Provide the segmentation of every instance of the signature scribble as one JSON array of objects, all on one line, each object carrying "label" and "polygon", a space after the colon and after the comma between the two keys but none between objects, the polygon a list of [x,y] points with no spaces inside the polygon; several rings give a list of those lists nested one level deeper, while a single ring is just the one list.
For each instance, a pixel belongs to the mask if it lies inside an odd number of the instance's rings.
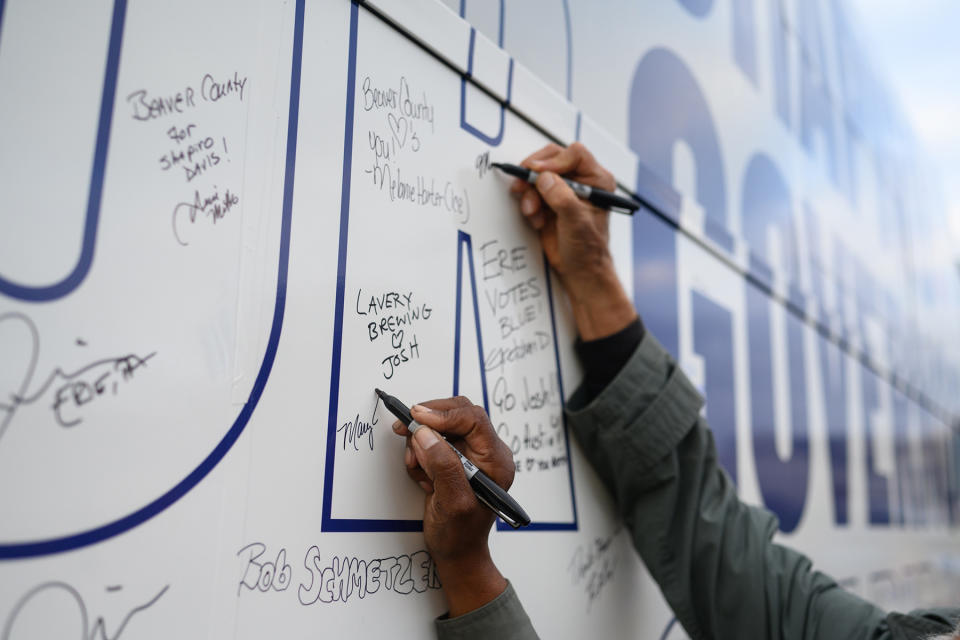
[{"label": "signature scribble", "polygon": [[29,362],[15,389],[5,392],[0,389],[0,441],[4,436],[20,407],[32,404],[45,397],[50,389],[57,385],[51,408],[58,423],[64,427],[72,427],[82,422],[82,418],[65,416],[65,409],[72,406],[78,408],[109,392],[117,393],[121,382],[129,381],[137,370],[146,365],[156,352],[141,357],[132,353],[114,357],[102,358],[69,372],[57,367],[37,387],[33,388],[40,348],[40,334],[32,320],[21,312],[0,313],[0,324],[18,324],[25,327],[30,337],[30,353]]},{"label": "signature scribble", "polygon": [[[0,640],[14,640],[18,638],[39,637],[35,630],[15,627],[18,618],[25,607],[40,595],[55,592],[65,593],[74,602],[70,604],[76,606],[76,612],[80,614],[80,637],[84,640],[119,640],[133,617],[155,605],[169,589],[169,585],[164,586],[158,593],[142,604],[135,606],[126,613],[112,635],[108,632],[106,619],[99,615],[90,625],[90,615],[83,598],[78,590],[65,582],[53,581],[40,584],[23,595],[13,608],[4,626]],[[71,612],[62,610],[47,612],[49,616],[62,618]],[[106,589],[110,593],[120,591],[123,587],[111,586]],[[63,600],[55,600],[59,604]]]}]

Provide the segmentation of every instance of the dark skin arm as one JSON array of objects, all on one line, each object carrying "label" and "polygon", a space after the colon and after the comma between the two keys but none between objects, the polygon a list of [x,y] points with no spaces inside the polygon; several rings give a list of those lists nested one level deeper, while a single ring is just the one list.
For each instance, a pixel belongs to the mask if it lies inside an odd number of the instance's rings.
[{"label": "dark skin arm", "polygon": [[452,618],[478,608],[500,595],[508,584],[493,562],[488,547],[488,535],[496,516],[478,501],[468,482],[459,458],[439,437],[440,432],[496,483],[507,490],[512,483],[515,471],[512,452],[497,435],[484,410],[462,397],[425,402],[411,407],[411,414],[422,426],[413,436],[401,422],[395,422],[393,428],[396,433],[407,438],[405,461],[408,473],[425,491],[424,536],[427,548],[435,562]]},{"label": "dark skin arm", "polygon": [[[461,397],[425,402],[410,409],[414,419],[424,426],[412,436],[401,422],[393,424],[396,433],[407,438],[405,461],[408,473],[425,491],[424,534],[427,547],[433,558],[448,602],[450,617],[462,615],[483,606],[501,594],[508,584],[489,555],[488,535],[496,516],[476,499],[458,458],[436,435],[440,433],[505,490],[513,483],[515,470],[512,452],[497,435],[484,409]],[[567,292],[581,339],[592,340],[616,334],[638,317],[616,274],[608,247],[609,212],[579,199],[558,176],[612,191],[617,187],[614,179],[581,143],[566,148],[550,144],[523,160],[523,166],[541,172],[536,186],[518,180],[510,187],[528,224],[537,232],[549,262]]]},{"label": "dark skin arm", "polygon": [[570,301],[579,336],[586,341],[607,337],[618,332],[636,319],[637,314],[616,274],[608,245],[610,212],[578,198],[559,176],[614,192],[617,181],[597,161],[585,146],[578,142],[565,148],[555,144],[548,145],[526,158],[521,164],[540,173],[536,186],[517,179],[512,183],[511,192],[519,199],[521,212],[529,225],[539,234],[541,244],[551,266],[561,281]]}]

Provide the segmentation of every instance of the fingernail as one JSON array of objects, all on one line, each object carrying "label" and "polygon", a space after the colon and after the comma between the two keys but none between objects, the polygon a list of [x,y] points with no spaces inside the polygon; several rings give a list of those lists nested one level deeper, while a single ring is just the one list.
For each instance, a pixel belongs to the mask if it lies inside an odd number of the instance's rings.
[{"label": "fingernail", "polygon": [[538,169],[544,165],[544,162],[540,160],[533,160],[529,162],[531,168],[535,170]]},{"label": "fingernail", "polygon": [[432,413],[434,412],[428,407],[422,405],[417,404],[410,408],[413,412]]},{"label": "fingernail", "polygon": [[431,447],[439,441],[439,436],[433,430],[425,426],[423,426],[414,433],[414,437],[422,448],[425,450]]},{"label": "fingernail", "polygon": [[418,483],[424,491],[428,493],[432,492],[432,487],[429,482],[423,481],[421,481]]},{"label": "fingernail", "polygon": [[531,197],[524,197],[521,203],[521,209],[525,215],[530,215],[534,213],[535,209],[535,205]]},{"label": "fingernail", "polygon": [[406,466],[411,467],[414,465],[415,459],[415,455],[409,446],[405,447],[405,452],[404,457]]},{"label": "fingernail", "polygon": [[403,425],[400,421],[396,421],[392,424],[392,428],[395,433],[400,434],[403,427]]},{"label": "fingernail", "polygon": [[539,181],[539,185],[543,191],[549,190],[554,184],[556,180],[553,174],[549,173],[545,173],[540,175]]}]

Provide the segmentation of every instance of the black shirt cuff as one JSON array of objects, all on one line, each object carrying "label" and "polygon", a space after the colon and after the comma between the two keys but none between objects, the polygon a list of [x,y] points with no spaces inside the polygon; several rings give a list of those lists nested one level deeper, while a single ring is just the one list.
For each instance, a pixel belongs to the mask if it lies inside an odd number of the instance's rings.
[{"label": "black shirt cuff", "polygon": [[579,392],[581,401],[589,404],[616,376],[627,362],[640,343],[645,333],[645,328],[639,316],[635,321],[617,333],[597,340],[583,341],[578,337],[575,344],[575,350],[584,368],[585,376]]}]

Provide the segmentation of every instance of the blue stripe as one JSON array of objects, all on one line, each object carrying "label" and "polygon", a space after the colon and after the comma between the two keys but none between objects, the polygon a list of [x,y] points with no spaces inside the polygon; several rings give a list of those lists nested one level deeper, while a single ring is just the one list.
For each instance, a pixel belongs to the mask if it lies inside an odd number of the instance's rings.
[{"label": "blue stripe", "polygon": [[483,405],[485,410],[489,415],[489,407],[486,377],[484,369],[484,352],[483,348],[479,309],[479,298],[476,281],[471,236],[461,232],[467,250],[475,325],[476,331],[478,354],[478,359],[482,389]]},{"label": "blue stripe", "polygon": [[5,0],[0,0],[0,43],[2,43],[2,31],[4,12],[5,4]]},{"label": "blue stripe", "polygon": [[512,83],[514,62],[512,56],[509,60],[506,94],[507,92],[506,103],[500,105],[500,122],[498,132],[494,137],[484,133],[467,122],[466,115],[466,91],[468,80],[472,75],[475,39],[475,29],[471,27],[470,33],[466,74],[461,77],[460,127],[464,130],[491,146],[499,146],[503,138],[505,127],[505,105],[509,105],[512,94]]},{"label": "blue stripe", "polygon": [[[77,288],[87,276],[93,261],[99,218],[107,156],[109,144],[125,18],[126,0],[116,0],[114,5],[99,117],[97,137],[91,174],[81,250],[79,258],[71,273],[58,283],[42,286],[29,286],[21,285],[0,276],[0,293],[10,297],[30,302],[46,302],[66,296]],[[2,18],[4,2],[0,0],[0,22]]]},{"label": "blue stripe", "polygon": [[552,293],[552,276],[549,263],[545,251],[543,257],[545,276],[547,286],[548,302],[550,310],[551,326],[553,333],[554,352],[561,408],[561,415],[564,429],[570,493],[573,510],[573,520],[569,530],[578,530],[578,520],[570,444],[570,435],[567,420],[564,401],[565,395],[563,384],[555,314],[554,301]]},{"label": "blue stripe", "polygon": [[331,516],[333,480],[334,471],[341,365],[342,335],[345,289],[345,282],[352,167],[352,159],[358,28],[358,5],[354,2],[351,6],[349,52],[347,77],[340,221],[339,249],[330,390],[327,440],[325,462],[321,531],[347,530],[338,527]]},{"label": "blue stripe", "polygon": [[662,634],[660,640],[665,640],[672,628],[677,622],[677,618],[673,617],[670,621],[665,629]]},{"label": "blue stripe", "polygon": [[296,153],[296,147],[302,48],[304,0],[298,0],[296,9],[286,164],[286,168],[275,306],[272,324],[265,355],[247,402],[227,433],[210,454],[189,474],[171,489],[149,504],[113,522],[76,534],[35,542],[0,545],[0,559],[18,558],[58,553],[91,545],[125,532],[145,522],[170,506],[185,495],[214,469],[239,438],[258,404],[267,383],[275,359],[284,318]]},{"label": "blue stripe", "polygon": [[475,48],[476,31],[471,25],[468,47],[468,57],[466,74],[467,78],[472,76],[473,64],[473,60]]},{"label": "blue stripe", "polygon": [[322,525],[322,532],[416,532],[423,531],[423,525],[422,520],[399,520],[377,519],[343,519],[336,518],[325,520]]},{"label": "blue stripe", "polygon": [[452,396],[459,396],[460,350],[462,306],[462,271],[463,239],[466,234],[462,231],[458,231],[456,277],[455,312],[455,320],[453,385]]}]

